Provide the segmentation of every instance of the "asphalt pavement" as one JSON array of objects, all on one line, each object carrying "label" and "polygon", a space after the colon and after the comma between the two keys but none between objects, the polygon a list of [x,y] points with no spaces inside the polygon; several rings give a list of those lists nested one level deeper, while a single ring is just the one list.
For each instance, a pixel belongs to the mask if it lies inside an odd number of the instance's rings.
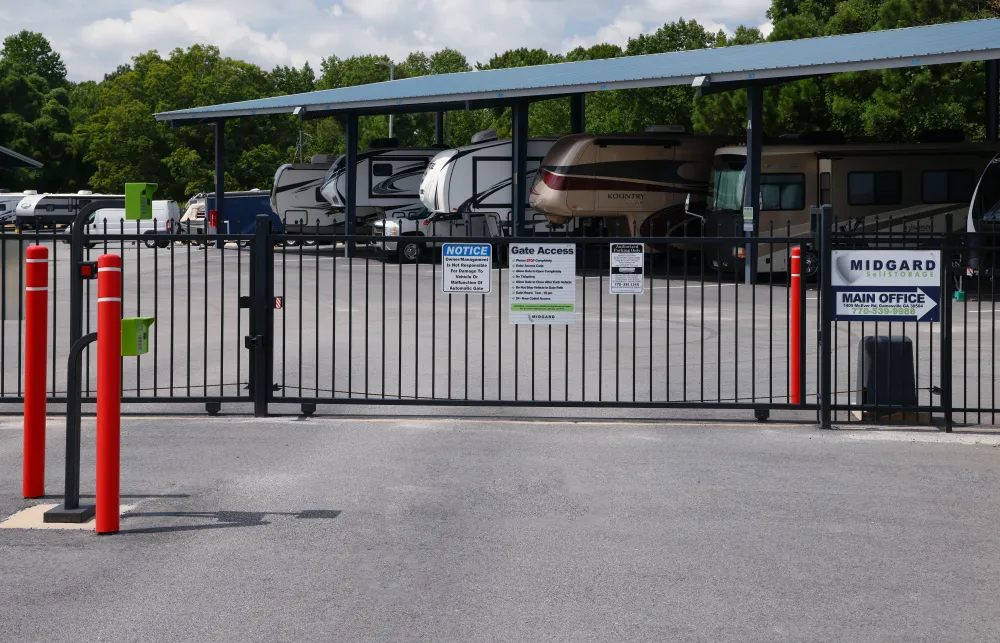
[{"label": "asphalt pavement", "polygon": [[[1000,472],[1000,436],[985,431],[945,435],[932,431],[831,431],[788,425],[550,421],[415,418],[390,420],[194,418],[133,417],[123,420],[122,501],[135,505],[118,535],[0,529],[0,638],[9,641],[567,641],[985,641],[1000,638],[996,601],[1000,590],[1000,500],[995,492]],[[12,419],[0,424],[0,519],[32,503],[20,499],[20,423]],[[48,433],[49,492],[62,489],[62,422],[53,419]],[[93,422],[84,420],[83,492],[93,494]]]}]

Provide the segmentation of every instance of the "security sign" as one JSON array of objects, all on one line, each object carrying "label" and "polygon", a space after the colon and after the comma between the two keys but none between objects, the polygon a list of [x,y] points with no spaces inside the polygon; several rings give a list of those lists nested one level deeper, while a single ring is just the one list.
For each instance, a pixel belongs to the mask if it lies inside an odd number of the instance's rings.
[{"label": "security sign", "polygon": [[833,251],[833,267],[831,282],[834,298],[834,319],[840,321],[911,321],[933,322],[940,321],[941,283],[941,253],[937,250],[863,250],[838,251]]},{"label": "security sign", "polygon": [[638,295],[644,293],[644,256],[642,243],[612,243],[610,249],[611,256],[610,269],[610,294],[627,294]]},{"label": "security sign", "polygon": [[442,293],[489,293],[491,289],[492,261],[492,248],[491,244],[469,243],[445,243],[442,248]]}]

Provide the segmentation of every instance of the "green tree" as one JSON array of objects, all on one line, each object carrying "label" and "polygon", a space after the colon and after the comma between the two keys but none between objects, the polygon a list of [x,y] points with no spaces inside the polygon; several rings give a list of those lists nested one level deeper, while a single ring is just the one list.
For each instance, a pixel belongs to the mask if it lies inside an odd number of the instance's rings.
[{"label": "green tree", "polygon": [[20,32],[6,37],[3,42],[3,47],[0,53],[0,75],[9,74],[20,76],[38,75],[45,80],[49,87],[62,86],[66,84],[66,69],[60,55],[53,50],[48,40],[40,33],[24,30]]}]

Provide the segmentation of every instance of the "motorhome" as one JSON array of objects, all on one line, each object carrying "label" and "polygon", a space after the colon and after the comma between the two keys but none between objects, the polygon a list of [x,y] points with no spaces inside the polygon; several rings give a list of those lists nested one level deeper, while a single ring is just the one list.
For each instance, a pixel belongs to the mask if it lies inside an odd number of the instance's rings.
[{"label": "motorhome", "polygon": [[[499,140],[495,129],[476,133],[469,146],[446,150],[435,156],[424,175],[420,187],[420,201],[435,215],[431,218],[441,230],[438,235],[461,234],[467,236],[490,236],[510,234],[512,203],[511,139]],[[526,171],[527,183],[531,184],[543,159],[556,143],[558,138],[530,138],[527,145]],[[547,219],[529,206],[525,214],[526,225],[536,234],[550,233],[553,227]],[[563,233],[568,229],[561,223],[558,227]]]},{"label": "motorhome", "polygon": [[967,235],[965,265],[968,276],[985,275],[994,276],[1000,250],[1000,153],[988,163],[979,180],[970,203],[966,220]]},{"label": "motorhome", "polygon": [[700,215],[692,213],[703,212],[708,193],[708,183],[714,151],[727,140],[722,137],[686,134],[679,126],[652,126],[642,134],[578,134],[561,138],[546,155],[531,187],[530,206],[558,225],[579,220],[584,234],[598,236],[664,236],[701,235],[699,230],[685,228],[692,223],[700,223]]},{"label": "motorhome", "polygon": [[23,197],[18,203],[15,210],[17,226],[21,229],[31,229],[60,228],[72,223],[78,211],[91,202],[103,198],[107,198],[111,195],[96,194],[85,189],[73,194],[36,194]]},{"label": "motorhome", "polygon": [[[333,155],[318,154],[312,157],[309,163],[293,163],[281,165],[276,171],[270,197],[271,208],[285,223],[286,230],[290,233],[309,233],[332,234],[337,220],[337,209],[323,195],[321,191],[326,175],[337,160]],[[339,219],[343,222],[343,213]]]},{"label": "motorhome", "polygon": [[[397,139],[377,139],[371,143],[370,148],[359,153],[357,165],[356,205],[358,233],[362,234],[362,227],[383,216],[386,211],[420,202],[419,189],[421,179],[428,164],[442,148],[399,148]],[[345,222],[343,213],[346,207],[346,157],[341,156],[330,168],[324,178],[321,193],[335,209],[333,219],[329,224],[339,227]]]},{"label": "motorhome", "polygon": [[[798,237],[811,234],[811,205],[831,205],[837,229],[856,232],[945,233],[947,216],[952,214],[952,231],[964,230],[970,201],[980,170],[1000,149],[998,144],[959,142],[898,144],[842,142],[813,144],[800,138],[783,144],[765,145],[762,151],[759,236]],[[722,147],[716,151],[711,174],[711,199],[706,216],[706,236],[742,237],[746,155],[746,146]],[[745,245],[729,244],[708,247],[708,266],[725,271],[744,271]],[[787,272],[788,250],[784,244],[761,244],[757,253],[757,273]],[[819,268],[814,249],[808,246],[803,253],[806,273],[811,275]]]}]

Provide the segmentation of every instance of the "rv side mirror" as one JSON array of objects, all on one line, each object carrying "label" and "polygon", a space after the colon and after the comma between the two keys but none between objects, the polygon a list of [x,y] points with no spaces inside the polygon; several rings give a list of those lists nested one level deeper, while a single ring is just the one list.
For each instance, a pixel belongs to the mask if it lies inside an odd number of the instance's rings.
[{"label": "rv side mirror", "polygon": [[686,215],[697,218],[705,222],[705,217],[696,213],[692,212],[690,208],[691,200],[691,195],[692,194],[688,193],[685,198],[684,209]]}]

